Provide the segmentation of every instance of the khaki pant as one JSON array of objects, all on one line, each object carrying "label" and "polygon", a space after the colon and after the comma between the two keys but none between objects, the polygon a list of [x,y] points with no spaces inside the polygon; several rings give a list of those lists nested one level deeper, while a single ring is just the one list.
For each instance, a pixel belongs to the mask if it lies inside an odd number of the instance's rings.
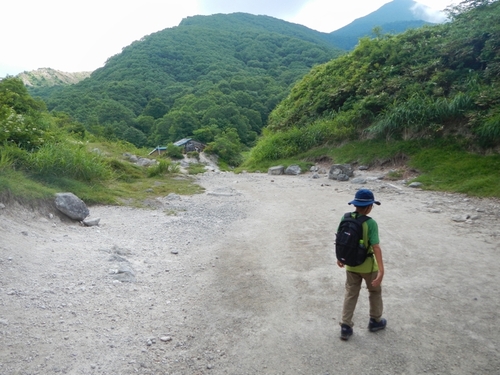
[{"label": "khaki pant", "polygon": [[382,290],[381,286],[375,287],[371,285],[372,280],[376,278],[378,272],[368,273],[364,274],[347,271],[346,272],[345,295],[342,316],[342,323],[352,327],[354,324],[352,320],[356,306],[362,283],[364,279],[369,293],[370,317],[374,319],[378,322],[381,319],[383,311]]}]

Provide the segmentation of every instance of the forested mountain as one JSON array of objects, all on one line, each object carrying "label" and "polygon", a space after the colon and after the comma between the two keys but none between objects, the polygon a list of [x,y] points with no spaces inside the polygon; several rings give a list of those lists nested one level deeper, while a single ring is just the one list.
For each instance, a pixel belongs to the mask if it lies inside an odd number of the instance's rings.
[{"label": "forested mountain", "polygon": [[329,34],[328,39],[337,46],[343,49],[351,50],[357,45],[360,38],[367,36],[375,36],[372,29],[377,28],[379,33],[385,34],[390,33],[395,34],[400,33],[412,28],[418,28],[426,24],[431,24],[426,13],[426,7],[412,0],[395,0],[384,5],[374,12],[355,20],[349,24]]},{"label": "forested mountain", "polygon": [[323,38],[321,33],[274,18],[241,14],[187,17],[179,26],[149,35],[123,49],[121,53],[109,58],[104,67],[94,71],[88,79],[70,87],[30,90],[35,96],[40,95],[46,102],[49,110],[66,112],[85,125],[87,129],[108,137],[124,139],[138,146],[152,146],[168,144],[190,135],[205,143],[212,141],[225,133],[232,140],[251,146],[267,121],[268,114],[288,93],[290,88],[314,66],[328,61],[342,53]]},{"label": "forested mountain", "polygon": [[449,11],[453,22],[408,31],[402,34],[381,36],[374,39],[363,38],[355,50],[325,64],[313,68],[292,90],[289,96],[271,113],[265,135],[252,150],[251,157],[255,162],[288,158],[318,146],[357,139],[376,138],[401,140],[450,138],[472,149],[494,150],[500,146],[500,22],[500,2],[489,0],[467,0]]}]

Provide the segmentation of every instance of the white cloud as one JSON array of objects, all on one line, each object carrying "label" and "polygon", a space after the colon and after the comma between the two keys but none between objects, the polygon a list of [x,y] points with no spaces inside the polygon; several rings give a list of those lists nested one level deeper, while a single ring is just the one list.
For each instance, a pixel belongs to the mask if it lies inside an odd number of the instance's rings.
[{"label": "white cloud", "polygon": [[170,27],[176,26],[185,16],[198,13],[197,0],[184,0],[180,2],[173,0],[162,1],[158,0],[127,1],[105,0],[70,1],[52,0],[16,0],[2,5],[3,20],[0,24],[0,44],[2,48],[2,57],[0,57],[0,77],[10,74],[14,75],[24,70],[32,70],[43,67],[48,67],[65,71],[90,71],[102,66],[109,57],[120,52],[126,46],[148,34]]},{"label": "white cloud", "polygon": [[[120,52],[125,47],[134,41],[154,32],[178,25],[183,18],[198,14],[245,12],[255,14],[264,14],[307,26],[312,29],[325,32],[331,32],[349,23],[374,11],[392,0],[354,0],[343,2],[328,0],[294,0],[286,1],[258,0],[68,0],[11,0],[3,2],[0,8],[2,16],[0,23],[0,77],[10,74],[14,75],[26,70],[48,67],[68,72],[94,70],[103,65],[108,58]],[[444,9],[452,0],[417,0],[422,4],[428,5],[434,9]]]},{"label": "white cloud", "polygon": [[296,16],[289,19],[289,21],[307,26],[312,29],[323,32],[332,32],[350,23],[356,19],[364,16],[376,10],[385,4],[391,2],[391,0],[366,0],[348,1],[340,3],[329,0],[311,0],[304,6]]}]

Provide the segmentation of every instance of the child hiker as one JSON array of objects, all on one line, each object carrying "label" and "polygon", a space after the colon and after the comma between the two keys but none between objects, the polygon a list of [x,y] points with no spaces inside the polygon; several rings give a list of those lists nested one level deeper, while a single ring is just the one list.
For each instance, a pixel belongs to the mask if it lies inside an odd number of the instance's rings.
[{"label": "child hiker", "polygon": [[[353,333],[353,328],[354,324],[352,320],[363,280],[365,281],[369,294],[370,316],[368,329],[373,332],[384,329],[387,323],[386,319],[382,318],[383,309],[382,292],[381,284],[384,274],[384,267],[381,248],[379,242],[378,226],[375,220],[370,218],[362,224],[368,244],[364,240],[368,255],[362,264],[355,266],[349,266],[337,259],[337,265],[342,268],[346,268],[346,275],[345,292],[341,324],[341,340],[348,340]],[[367,189],[361,189],[356,192],[354,200],[347,204],[355,206],[355,211],[349,215],[354,218],[370,214],[374,204],[380,205],[380,202],[376,201],[372,192]]]}]

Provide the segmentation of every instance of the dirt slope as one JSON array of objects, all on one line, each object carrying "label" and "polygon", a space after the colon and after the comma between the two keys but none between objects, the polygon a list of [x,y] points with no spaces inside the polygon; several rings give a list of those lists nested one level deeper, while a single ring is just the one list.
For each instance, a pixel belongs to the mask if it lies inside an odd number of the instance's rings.
[{"label": "dirt slope", "polygon": [[362,290],[355,316],[355,334],[347,343],[339,340],[339,319],[343,295],[344,271],[336,267],[333,251],[333,231],[359,185],[303,175],[295,177],[260,174],[230,174],[208,173],[198,179],[207,193],[189,197],[168,196],[157,200],[157,209],[145,210],[123,207],[90,207],[91,216],[102,218],[99,227],[84,227],[52,215],[28,211],[8,204],[0,213],[0,374],[383,374],[497,374],[500,367],[500,316],[499,301],[500,277],[495,268],[499,261],[500,203],[496,200],[469,199],[459,195],[426,192],[378,180],[366,184],[382,202],[371,214],[378,221],[387,274],[383,283],[387,330],[373,334],[366,330],[368,306],[366,289]]}]

